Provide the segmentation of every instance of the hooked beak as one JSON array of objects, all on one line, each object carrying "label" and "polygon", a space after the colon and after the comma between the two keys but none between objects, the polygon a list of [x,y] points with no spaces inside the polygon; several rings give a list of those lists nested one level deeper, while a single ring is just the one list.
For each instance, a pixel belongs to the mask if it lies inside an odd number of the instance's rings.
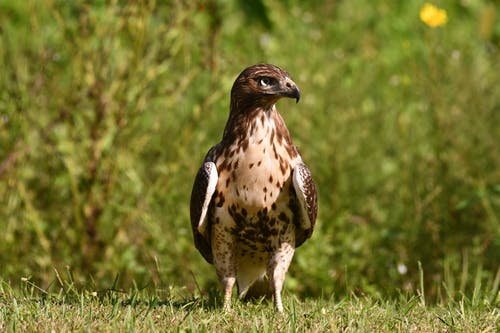
[{"label": "hooked beak", "polygon": [[300,99],[300,92],[297,86],[294,81],[293,82],[290,78],[286,78],[282,85],[282,96],[283,96],[296,99],[296,103],[298,103]]}]

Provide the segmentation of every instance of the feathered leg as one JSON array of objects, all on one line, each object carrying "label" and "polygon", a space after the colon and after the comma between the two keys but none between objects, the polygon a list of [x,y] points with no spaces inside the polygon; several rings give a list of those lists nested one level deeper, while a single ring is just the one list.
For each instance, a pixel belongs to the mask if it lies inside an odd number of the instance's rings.
[{"label": "feathered leg", "polygon": [[275,306],[278,312],[283,313],[283,308],[281,296],[281,293],[284,282],[285,276],[294,254],[294,245],[287,243],[282,243],[275,253],[274,253],[269,262],[267,268],[267,273],[269,277],[270,283],[270,288],[272,292]]},{"label": "feathered leg", "polygon": [[214,257],[214,264],[223,292],[223,306],[224,310],[230,310],[231,304],[232,290],[236,280],[236,261],[234,249],[234,240],[232,235],[224,231],[222,226],[219,224],[214,224],[212,230],[212,249]]},{"label": "feathered leg", "polygon": [[225,311],[229,311],[231,309],[231,305],[232,291],[235,281],[235,277],[233,276],[231,277],[224,277],[220,278],[220,281],[223,292],[223,308]]}]

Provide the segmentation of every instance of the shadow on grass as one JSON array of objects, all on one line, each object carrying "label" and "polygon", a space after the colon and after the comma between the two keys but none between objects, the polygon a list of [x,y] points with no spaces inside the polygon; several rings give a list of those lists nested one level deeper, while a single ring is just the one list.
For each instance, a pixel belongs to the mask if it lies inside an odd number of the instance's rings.
[{"label": "shadow on grass", "polygon": [[[72,281],[57,279],[44,288],[29,280],[24,281],[24,285],[17,291],[10,288],[12,297],[22,296],[36,303],[45,304],[68,304],[84,306],[88,304],[97,303],[115,308],[125,307],[144,308],[150,310],[162,307],[166,307],[189,313],[196,311],[205,311],[210,312],[222,310],[223,305],[221,291],[217,283],[208,284],[203,290],[197,284],[197,291],[190,291],[186,292],[186,288],[169,286],[163,287],[153,283],[127,290],[118,288],[118,277],[116,277],[110,287],[99,289],[95,286],[78,286]],[[258,304],[270,299],[264,297],[246,298],[235,302]]]},{"label": "shadow on grass", "polygon": [[179,310],[190,312],[197,310],[212,311],[222,309],[222,301],[219,288],[217,284],[213,283],[203,290],[196,284],[198,292],[190,292],[186,294],[184,288],[177,288],[170,286],[167,288],[162,288],[152,284],[126,291],[115,288],[115,286],[97,292],[99,300],[103,303],[110,303],[114,306],[143,306],[152,309],[160,307],[168,307]]}]

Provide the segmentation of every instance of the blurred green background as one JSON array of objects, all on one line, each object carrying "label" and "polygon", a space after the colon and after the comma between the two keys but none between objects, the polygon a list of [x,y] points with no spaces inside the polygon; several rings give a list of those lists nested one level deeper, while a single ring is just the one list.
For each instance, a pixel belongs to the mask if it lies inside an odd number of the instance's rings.
[{"label": "blurred green background", "polygon": [[228,114],[229,92],[234,80],[244,67],[260,62],[274,63],[289,71],[303,93],[299,104],[283,100],[277,104],[306,162],[310,166],[319,189],[319,216],[313,238],[298,249],[287,278],[287,288],[301,297],[351,294],[392,296],[404,291],[421,291],[419,261],[422,265],[425,292],[431,300],[470,292],[477,284],[497,289],[500,278],[500,13],[498,1],[472,0],[435,2],[448,13],[448,23],[433,29],[418,19],[424,1],[307,1],[292,0],[124,1],[0,0],[0,278],[16,286],[27,278],[42,288],[57,286],[58,278],[71,280],[77,288],[177,287],[193,294],[217,285],[215,273],[194,248],[190,228],[188,205],[193,178],[207,150],[220,139]]}]

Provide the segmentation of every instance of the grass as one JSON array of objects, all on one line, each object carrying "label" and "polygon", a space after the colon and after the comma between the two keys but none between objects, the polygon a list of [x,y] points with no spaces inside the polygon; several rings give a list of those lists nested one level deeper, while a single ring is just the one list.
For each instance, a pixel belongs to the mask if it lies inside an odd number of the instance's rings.
[{"label": "grass", "polygon": [[32,332],[71,332],[75,331],[102,332],[224,332],[412,332],[497,332],[500,324],[500,312],[498,307],[482,298],[471,300],[464,296],[458,300],[429,306],[418,297],[401,295],[398,299],[377,299],[370,297],[321,298],[301,300],[285,292],[284,300],[285,311],[282,315],[275,313],[272,302],[264,300],[248,303],[234,300],[232,310],[226,313],[221,310],[220,303],[216,296],[195,296],[186,294],[186,290],[166,289],[119,291],[110,289],[98,292],[78,292],[68,289],[55,293],[42,291],[27,281],[23,290],[14,290],[4,282],[0,290],[0,331],[5,332],[27,331]]}]

